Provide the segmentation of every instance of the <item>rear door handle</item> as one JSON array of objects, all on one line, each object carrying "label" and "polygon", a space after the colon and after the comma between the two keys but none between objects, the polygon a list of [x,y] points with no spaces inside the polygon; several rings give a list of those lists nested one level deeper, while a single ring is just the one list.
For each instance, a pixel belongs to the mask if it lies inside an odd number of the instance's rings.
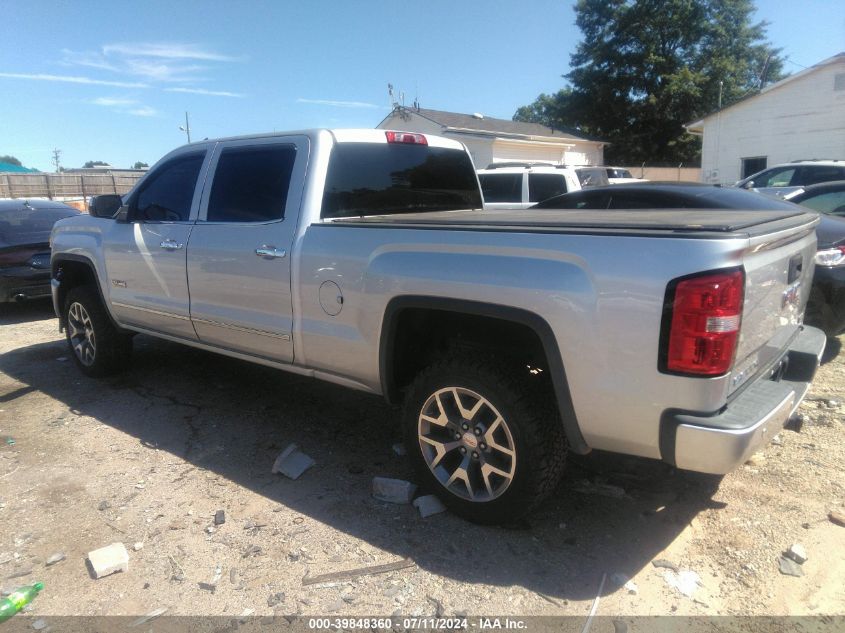
[{"label": "rear door handle", "polygon": [[286,251],[283,249],[277,249],[275,246],[263,244],[260,248],[255,249],[255,254],[260,257],[270,259],[282,258],[286,256]]},{"label": "rear door handle", "polygon": [[184,247],[184,243],[179,243],[171,239],[166,240],[161,242],[160,245],[161,248],[167,250],[178,250]]}]

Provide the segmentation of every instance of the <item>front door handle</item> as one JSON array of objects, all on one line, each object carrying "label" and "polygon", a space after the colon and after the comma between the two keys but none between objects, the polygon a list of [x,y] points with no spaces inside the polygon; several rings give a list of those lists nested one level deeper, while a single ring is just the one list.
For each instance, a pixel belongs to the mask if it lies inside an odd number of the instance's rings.
[{"label": "front door handle", "polygon": [[171,239],[166,240],[161,242],[160,245],[161,248],[167,250],[177,250],[182,249],[184,245],[183,243],[179,243]]},{"label": "front door handle", "polygon": [[260,248],[255,249],[255,254],[260,257],[270,259],[282,258],[286,256],[286,251],[283,249],[277,249],[275,246],[263,244]]}]

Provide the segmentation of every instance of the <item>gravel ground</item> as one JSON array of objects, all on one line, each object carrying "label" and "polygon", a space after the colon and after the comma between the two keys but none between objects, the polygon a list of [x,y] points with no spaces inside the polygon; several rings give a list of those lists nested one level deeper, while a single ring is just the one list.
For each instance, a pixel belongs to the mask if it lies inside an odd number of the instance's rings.
[{"label": "gravel ground", "polygon": [[[800,433],[786,431],[738,471],[721,479],[682,473],[658,462],[603,454],[569,460],[565,481],[546,506],[523,523],[506,528],[478,527],[445,513],[421,520],[414,508],[378,502],[369,495],[373,476],[410,477],[410,467],[391,448],[399,440],[397,411],[372,396],[141,336],[137,337],[133,367],[121,376],[101,381],[84,378],[73,365],[48,304],[0,305],[0,589],[43,580],[46,588],[33,604],[33,617],[80,614],[139,615],[165,606],[170,614],[241,615],[248,609],[257,614],[430,615],[439,614],[587,615],[606,575],[598,609],[599,615],[809,615],[845,613],[845,529],[828,520],[828,511],[845,512],[843,416],[845,397],[845,358],[833,340],[807,402],[800,407],[807,419]],[[86,552],[119,541],[129,548],[129,571],[94,580],[86,564]],[[296,482],[270,473],[276,455],[293,441],[317,462]],[[408,559],[414,566],[340,582],[304,585],[303,578]],[[795,542],[809,552],[801,578],[780,574],[777,559]],[[657,558],[698,574],[700,582],[688,597],[669,584],[675,572],[653,566]],[[622,499],[600,495],[594,483],[624,488]],[[225,511],[225,524],[213,526],[217,510]],[[48,567],[45,561],[58,552],[66,558]],[[631,578],[637,592],[619,586]]]}]

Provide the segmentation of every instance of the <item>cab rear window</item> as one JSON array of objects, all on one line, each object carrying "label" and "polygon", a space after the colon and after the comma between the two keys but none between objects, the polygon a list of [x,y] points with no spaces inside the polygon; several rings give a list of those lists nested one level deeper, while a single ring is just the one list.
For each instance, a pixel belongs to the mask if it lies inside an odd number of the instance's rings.
[{"label": "cab rear window", "polygon": [[481,196],[473,166],[466,152],[454,149],[407,144],[339,143],[334,146],[330,159],[322,205],[321,218],[381,215],[481,208]]}]

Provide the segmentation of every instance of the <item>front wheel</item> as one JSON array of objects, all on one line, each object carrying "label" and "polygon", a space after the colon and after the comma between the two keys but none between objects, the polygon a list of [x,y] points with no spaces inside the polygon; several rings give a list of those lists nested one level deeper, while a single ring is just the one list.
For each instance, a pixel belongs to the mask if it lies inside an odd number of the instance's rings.
[{"label": "front wheel", "polygon": [[492,360],[480,360],[469,357],[456,357],[437,360],[419,375],[408,391],[403,419],[407,447],[423,486],[435,492],[453,512],[474,522],[490,524],[511,522],[533,509],[554,489],[562,473],[567,447],[550,391],[534,383],[543,379],[517,373],[514,367]]},{"label": "front wheel", "polygon": [[78,368],[85,374],[92,377],[100,377],[115,373],[125,366],[131,353],[132,340],[131,336],[118,330],[111,321],[95,289],[88,286],[72,288],[67,294],[64,313],[68,346]]}]

